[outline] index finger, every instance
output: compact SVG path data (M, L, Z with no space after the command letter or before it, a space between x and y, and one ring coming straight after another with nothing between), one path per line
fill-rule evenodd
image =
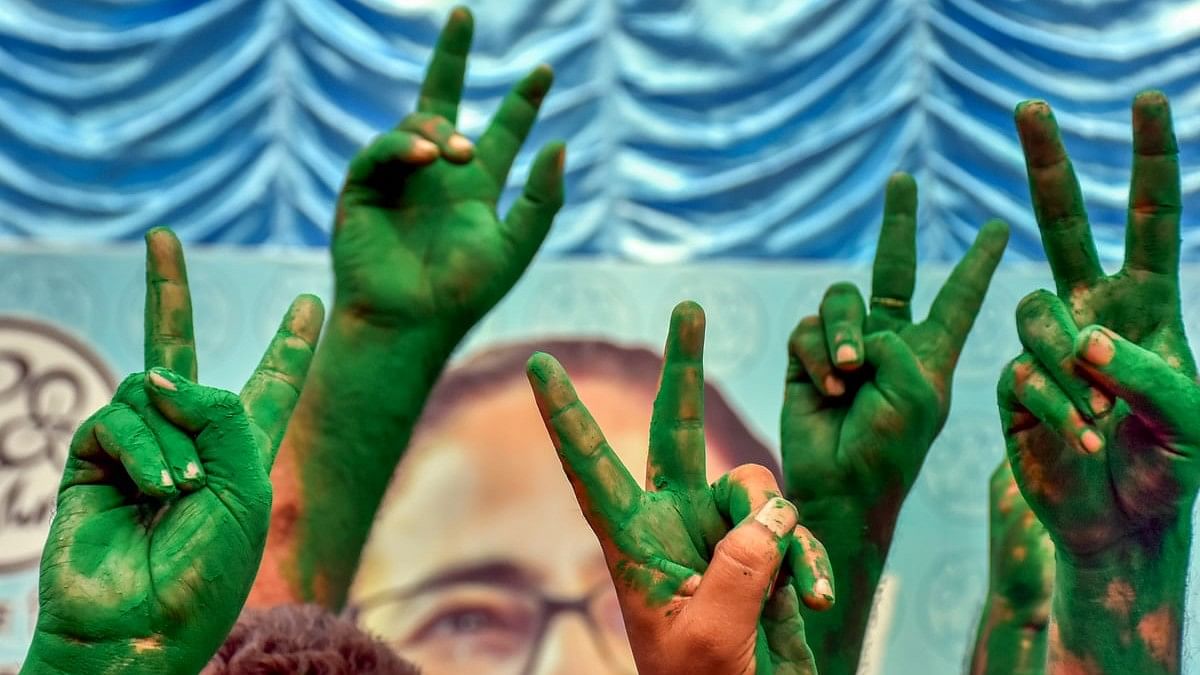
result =
M647 488L661 489L670 486L701 489L707 486L705 461L703 353L705 318L702 308L694 302L681 302L672 312L658 394L655 400L651 422L646 481Z
M429 113L443 117L456 124L459 104L462 95L467 59L473 33L473 17L467 8L459 6L452 10L435 46L418 98L417 112Z
M527 363L527 373L540 413L585 517L598 536L611 538L633 513L642 495L640 487L608 443L592 416L580 400L563 368L552 356L540 352L534 354Z
M1048 104L1043 101L1025 101L1018 105L1015 112L1016 125L1025 157L1032 202L1044 249L1060 295L1065 295L1075 284L1090 282L1103 276L1075 171L1063 145L1056 120Z
M917 186L911 175L904 173L895 173L889 180L886 191L884 213L872 272L871 312L881 314L889 318L906 322L911 321L911 300L915 285L916 263L916 232Z
M1133 105L1133 133L1134 155L1127 223L1125 264L1127 268L1178 276L1180 248L1180 219L1182 200L1177 145L1167 98L1161 92L1149 91L1138 95Z
M146 232L146 283L144 315L144 358L145 370L163 366L193 381L198 377L191 301L184 256L180 242L169 228L159 227Z
M927 320L941 328L947 340L944 349L937 350L936 355L938 362L933 365L945 374L953 369L986 295L992 277L1002 257L1008 241L1009 227L1001 221L993 220L984 224L971 247L953 270L933 301Z
M316 346L324 318L323 304L315 295L301 295L293 301L260 362L240 392L239 396L260 444L264 466L269 472L273 465L276 453L302 389Z

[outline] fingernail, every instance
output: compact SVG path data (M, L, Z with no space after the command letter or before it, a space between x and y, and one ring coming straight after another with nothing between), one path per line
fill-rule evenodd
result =
M149 374L149 379L152 385L159 389L170 391L177 391L177 386L158 369L152 369Z
M784 498L776 497L768 501L755 516L755 520L769 529L777 538L781 538L791 533L795 527L797 519L796 510Z
M1108 397L1102 392L1095 388L1089 388L1089 403L1094 416L1098 417L1107 413L1111 408L1112 404Z
M432 142L423 138L415 138L412 143L410 155L413 159L430 159L438 156L438 147Z
M1084 359L1097 366L1107 366L1113 359L1115 352L1115 346L1111 338L1101 329L1093 329L1087 339L1087 343L1082 355Z
M702 580L701 575L693 574L684 581L676 592L677 595L686 596L691 596L695 594L699 587Z
M845 392L845 386L843 382L834 375L830 374L825 377L824 382L825 389L828 395L833 396L842 396Z
M185 478L190 479L196 478L199 474L199 468L195 462L188 462L185 469L184 476Z
M835 362L839 365L847 364L856 362L858 357L858 353L856 349L852 344L846 343L838 347L835 356Z
M473 145L469 139L459 134L454 134L449 140L448 144L456 153L463 154L473 151Z
M167 470L162 470L160 478L163 486L169 487L174 485L174 482Z
M1104 442L1101 436L1094 431L1089 429L1083 432L1080 437L1081 444L1088 453L1094 454L1103 448Z
M823 598L828 601L833 602L833 591L830 582L824 578L819 578L814 585L814 593L818 596Z

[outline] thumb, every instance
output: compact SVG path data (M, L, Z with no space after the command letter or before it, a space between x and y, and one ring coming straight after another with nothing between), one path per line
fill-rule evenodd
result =
M709 622L730 626L736 631L755 631L765 601L771 589L798 519L797 510L791 503L779 496L771 499L746 518L717 544L712 560L702 578L688 610L694 624L703 625Z

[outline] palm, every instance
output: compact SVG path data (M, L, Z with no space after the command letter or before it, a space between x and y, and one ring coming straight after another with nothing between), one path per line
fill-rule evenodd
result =
M75 593L42 593L40 629L65 638L92 644L122 647L142 645L141 658L161 661L165 667L175 660L204 663L211 636L226 629L231 620L230 611L220 611L255 572L260 552L247 541L247 526L257 526L260 545L269 511L269 487L260 503L246 512L250 520L238 520L209 486L183 496L159 518L162 503L105 484L77 484L63 490L44 556L51 563L43 566L42 588L73 588ZM200 648L182 660L176 652L159 649L164 645ZM88 463L74 467L79 472L121 470ZM265 474L244 479L268 486ZM104 557L96 561L93 546L104 546ZM196 613L197 606L210 609Z
M914 420L905 420L906 413L896 408L873 382L865 382L856 390L847 406L831 403L815 409L796 402L820 398L812 384L790 384L785 394L782 440L785 447L803 447L803 454L786 462L791 493L802 502L829 497L857 496L873 502L884 497L895 477L902 475L905 489L912 484L921 457L913 457L915 445L885 430L913 424ZM929 429L931 420L920 420L919 425ZM787 414L792 410L802 411L794 415ZM795 391L806 386L809 391Z
M454 130L472 32L471 15L461 8L453 12L434 51L416 111L394 130L381 136L353 159L339 202L332 243L338 302L362 315L393 322L400 320L442 323L461 330L477 321L515 284L540 245L562 201L562 144L546 145L534 161L524 193L502 220L497 214L497 205L513 162L536 117L537 111L553 79L549 67L539 67L515 86L474 148Z
M1015 406L1004 412L1013 472L1028 502L1051 532L1066 546L1083 550L1099 549L1179 509L1179 496L1195 493L1195 469L1181 467L1178 441L1152 421L1132 414L1128 403L1092 391L1076 369L1070 343L1079 327L1101 324L1160 357L1179 373L1194 379L1196 370L1181 321L1178 271L1179 176L1176 145L1164 98L1142 97L1135 105L1135 152L1125 264L1115 275L1105 275L1099 263L1076 177L1048 107L1038 102L1018 108L1018 126L1025 149L1035 212L1057 287L1057 300L1050 293L1033 294L1018 309L1019 330L1026 353L1013 367L1041 378L1067 394L1078 413L1070 418L1097 430L1105 446L1095 454L1080 452L1071 436ZM1031 386L1008 376L1001 395L1019 398L1013 389Z

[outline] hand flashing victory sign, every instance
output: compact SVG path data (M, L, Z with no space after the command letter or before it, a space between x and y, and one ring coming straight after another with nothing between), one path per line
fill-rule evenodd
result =
M1054 578L1054 548L1044 527L1021 496L1008 463L1005 459L992 475L990 483L990 540L989 591L979 627L970 670L971 675L1042 675L1045 671L1047 631Z
M874 267L870 312L855 286L843 282L827 290L818 314L802 319L789 340L789 364L781 424L782 451L787 494L801 509L801 519L828 548L844 601L829 612L807 618L808 633L824 675L850 675L856 672L873 596L885 561L901 506L949 412L953 371L1007 242L1008 227L997 220L983 225L973 245L940 290L925 321L913 324L910 302L914 290L916 259L916 186L910 175L896 174L888 183L884 216Z
M532 164L524 191L502 219L495 211L511 167L551 85L552 71L541 65L519 82L502 102L489 127L474 145L455 130L473 24L469 11L459 7L452 12L432 56L415 112L372 142L353 159L338 203L332 246L336 293L329 329L314 360L310 384L299 403L274 476L276 495L271 536L251 604L265 606L292 601L317 602L331 608L341 608L379 503L432 385L457 343L516 283L539 247L563 201L564 145L555 142L543 148Z
M742 465L711 486L706 482L702 358L705 322L702 310L695 303L682 303L673 311L660 386L652 415L645 491L629 474L580 400L562 367L548 354L535 354L529 361L528 374L538 406L584 515L598 537L613 578L639 672L669 675L676 673L768 674L811 674L816 672L805 639L798 598L813 608L827 608L833 601L832 579L823 547L799 524L796 509L781 497L771 471L756 465ZM782 563L795 583L774 585Z
M1133 105L1134 153L1124 265L1116 274L1106 275L1100 266L1076 178L1048 104L1036 100L1017 107L1016 121L1024 149L1034 209L1058 294L1040 291L1024 298L1016 313L1024 353L1007 367L999 386L1000 409L1013 471L1025 499L1046 527L1056 546L1057 567L1049 641L1048 673L1179 673L1184 596L1191 534L1191 514L1200 480L1200 389L1182 325L1178 274L1181 196L1177 151L1168 104L1161 92L1139 94Z
M266 538L271 500L268 472L306 373L324 314L317 298L298 297L240 396L194 383L196 368L191 306L182 251L172 232L161 228L148 234L145 359L147 372L127 377L110 403L82 424L72 442L41 567L39 619L23 673L199 673L235 623L255 576Z

